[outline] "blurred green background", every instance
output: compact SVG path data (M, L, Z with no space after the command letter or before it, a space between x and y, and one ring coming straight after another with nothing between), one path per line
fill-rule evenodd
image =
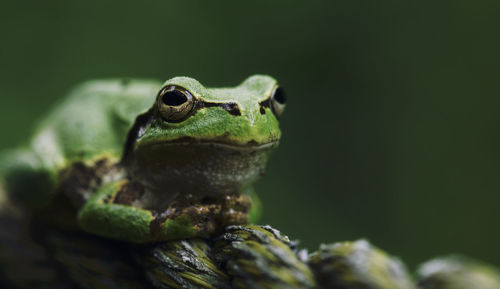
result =
M165 79L179 75L193 76L208 86L235 85L252 73L265 73L275 76L288 93L289 104L282 122L284 137L269 166L266 177L259 183L258 190L265 207L263 223L271 224L293 238L301 239L302 246L314 251L320 243L366 237L380 247L399 256L412 267L436 255L459 252L500 266L500 182L499 93L500 41L500 1L263 1L157 1L14 1L2 1L0 16L1 43L0 48L0 112L1 148L11 147L26 139L32 127L72 86L86 79L122 76Z

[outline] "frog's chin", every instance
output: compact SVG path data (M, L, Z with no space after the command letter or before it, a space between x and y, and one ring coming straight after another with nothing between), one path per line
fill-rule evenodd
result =
M149 187L153 187L167 194L186 193L208 196L214 196L219 194L236 193L241 192L242 188L249 187L264 171L265 166L272 149L278 145L277 141L261 144L250 142L243 145L216 141L185 141L180 140L175 142L157 143L138 146L131 156L128 168L129 172L133 177Z

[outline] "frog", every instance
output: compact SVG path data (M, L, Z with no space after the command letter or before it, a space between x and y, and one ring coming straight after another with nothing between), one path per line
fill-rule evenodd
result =
M281 136L279 120L286 106L286 95L272 76L258 74L250 76L237 86L217 88L206 87L192 77L174 77L165 81L141 79L120 79L90 80L76 87L46 116L37 123L32 137L24 146L2 153L0 165L1 186L11 200L23 208L46 215L61 223L70 219L81 230L101 237L135 243L151 243L177 239L209 236L229 226L256 222L260 215L260 203L253 186L263 174L271 152L278 146Z

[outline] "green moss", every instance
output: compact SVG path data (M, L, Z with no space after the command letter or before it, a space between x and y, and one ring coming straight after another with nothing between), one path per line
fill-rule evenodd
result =
M186 216L179 216L178 218L172 219L167 220L163 226L163 232L164 236L174 236L176 239L181 238L187 238L192 237L196 235L196 231L194 228L190 218Z
M354 242L344 242L321 246L320 250L312 254L308 262L315 274L317 280L320 285L325 288L355 288L378 289L412 289L416 288L403 263L379 249L372 246L367 240L361 240Z
M490 265L462 257L458 256L448 256L450 257L438 258L429 261L421 265L418 271L420 288L425 289L496 289L500 288L500 273L497 269Z

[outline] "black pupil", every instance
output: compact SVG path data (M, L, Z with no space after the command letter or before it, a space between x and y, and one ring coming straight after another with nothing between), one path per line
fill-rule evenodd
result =
M163 103L169 106L177 106L181 105L187 101L187 97L181 92L176 90L172 90L165 93L162 98Z
M274 98L277 102L281 104L285 104L286 100L286 96L282 88L277 88L274 94Z

